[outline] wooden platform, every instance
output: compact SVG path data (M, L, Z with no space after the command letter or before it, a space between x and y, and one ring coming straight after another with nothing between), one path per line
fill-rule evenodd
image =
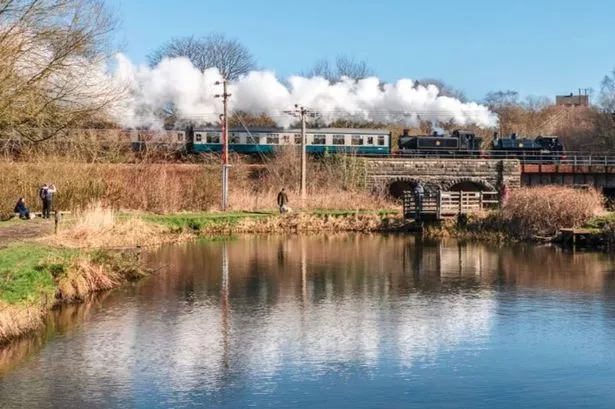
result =
M408 219L425 220L439 220L449 217L454 217L460 214L467 214L479 211L488 208L495 208L499 205L498 192L484 192L456 191L439 191L434 194L424 194L422 202L422 207L418 215L416 199L413 191L404 191L403 200L403 210L404 218Z
M594 231L588 229L576 228L562 228L560 230L561 240L562 244L572 246L573 248L576 247L577 241L579 239L586 239L594 233Z

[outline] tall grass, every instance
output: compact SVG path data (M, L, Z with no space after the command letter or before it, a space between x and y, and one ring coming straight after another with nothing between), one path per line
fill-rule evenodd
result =
M38 194L39 187L44 183L54 183L58 190L54 200L54 207L61 210L75 210L84 208L93 201L100 201L112 208L131 209L162 213L183 210L207 210L216 204L220 184L217 170L198 165L158 164L91 164L55 162L32 163L0 162L0 208L5 212L11 212L18 198L24 196L31 210L38 210L42 206Z
M85 210L78 213L74 225L53 236L41 238L42 241L63 247L84 249L121 248L156 245L171 241L183 239L182 237L171 235L170 229L164 226L148 223L136 217L125 217L119 218L114 210L103 206L99 202L88 206Z
M559 228L577 227L587 223L592 217L604 213L604 197L594 189L583 190L556 186L542 186L517 189L511 192L509 199L498 213L496 218L501 227L520 237L529 237L533 235L552 235L558 232Z
M203 164L160 164L150 163L128 164L56 162L47 161L29 162L0 161L0 212L11 212L18 198L23 196L32 210L38 210L42 207L37 188L43 183L54 183L58 189L54 203L55 208L62 210L73 210L84 209L90 202L99 201L110 208L137 210L159 213L171 213L183 211L205 211L219 208L221 201L221 176L219 164L209 156L202 156ZM284 150L272 157L263 158L260 164L247 163L247 159L234 158L235 162L230 172L230 204L232 210L256 210L277 208L276 195L283 186L289 192L291 208L325 209L342 208L356 209L363 208L376 208L390 206L385 197L374 197L365 191L365 166L361 158L333 156L309 159L307 180L308 198L304 203L297 200L300 175L299 155L294 151Z

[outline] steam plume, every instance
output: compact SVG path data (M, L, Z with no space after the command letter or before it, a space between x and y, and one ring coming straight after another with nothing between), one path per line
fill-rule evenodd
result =
M464 103L454 98L439 95L437 86L415 86L414 81L406 79L383 85L378 78L372 77L357 81L345 77L339 83L330 84L328 80L319 77L311 78L291 76L284 85L271 71L254 71L228 86L232 96L229 101L231 110L239 110L257 114L266 113L280 126L288 126L295 119L283 113L297 104L304 105L320 115L321 122L329 123L337 119L383 122L400 122L410 125L416 125L420 119L435 123L452 121L460 125L475 124L481 127L491 127L497 125L497 116L485 106L472 102ZM217 121L222 109L221 101L213 96L222 91L220 86L214 86L215 82L221 80L218 70L214 68L201 72L192 65L188 59L180 58L165 59L155 67L135 66L126 56L118 55L114 80L128 87L129 95L115 111L115 118L124 126L131 127L160 125L158 113L169 104L173 104L180 119L192 120L198 123Z

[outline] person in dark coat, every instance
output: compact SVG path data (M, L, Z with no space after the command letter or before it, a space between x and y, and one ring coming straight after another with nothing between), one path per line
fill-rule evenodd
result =
M289 201L289 200L284 188L282 188L277 197L277 202L280 212L281 213L285 213L287 210L287 205Z
M30 219L30 215L29 210L26 205L25 198L21 197L16 204L14 211L14 212L19 214L19 218L22 219Z
M42 213L42 218L50 218L50 214L52 207L53 197L56 192L56 187L52 184L50 185L44 184L39 191L39 195L42 201L43 206Z
M414 190L415 208L416 215L415 220L419 220L421 216L423 205L424 193L425 193L423 184L419 181L415 186Z
M48 191L49 188L47 184L43 184L39 191L39 198L41 199L42 203L42 216L44 219L48 209L47 195Z

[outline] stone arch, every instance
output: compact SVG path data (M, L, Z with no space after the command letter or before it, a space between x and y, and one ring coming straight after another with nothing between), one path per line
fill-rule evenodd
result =
M453 179L442 183L441 188L445 191L455 191L459 190L466 191L495 191L496 189L492 184L481 179L473 178L459 178L457 179Z
M395 199L399 199L403 197L403 192L406 190L413 190L415 185L418 181L416 179L404 178L401 178L389 181L387 188L387 194Z
M441 185L432 181L428 182L420 178L408 177L399 177L390 179L387 183L386 191L388 195L396 199L400 199L403 195L403 191L408 190L413 191L416 185L419 181L423 184L426 192L435 192L442 187Z

